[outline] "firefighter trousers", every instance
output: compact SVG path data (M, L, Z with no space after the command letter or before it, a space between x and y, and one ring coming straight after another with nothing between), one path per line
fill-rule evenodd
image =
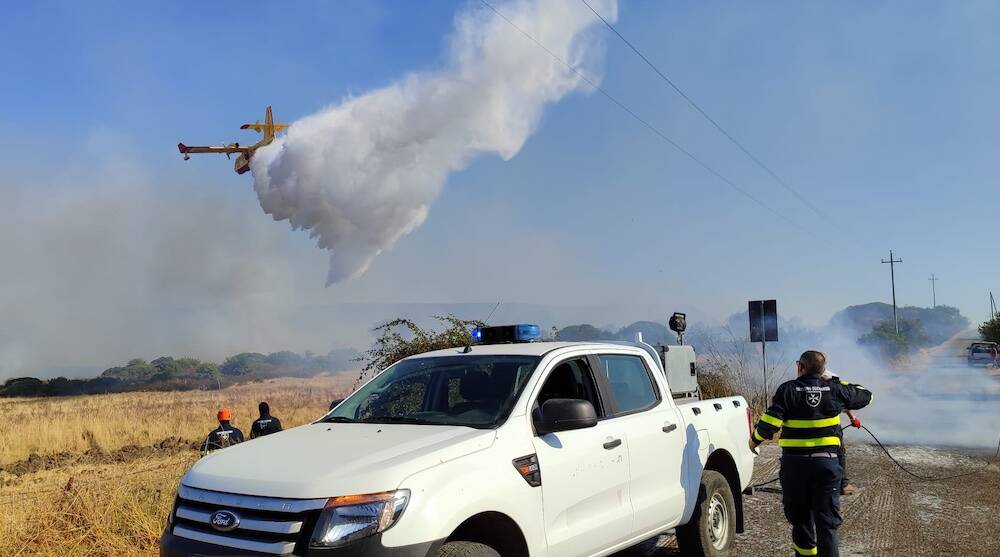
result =
M820 557L839 557L837 530L842 521L840 511L840 492L843 470L835 453L829 457L816 457L793 455L782 456L779 476L782 488L784 513L791 526L794 555L816 555Z

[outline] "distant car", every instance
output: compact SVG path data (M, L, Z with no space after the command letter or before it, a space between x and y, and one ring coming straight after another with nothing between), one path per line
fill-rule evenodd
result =
M993 342L976 342L969 345L967 359L969 366L986 366L995 365L998 348L998 344Z

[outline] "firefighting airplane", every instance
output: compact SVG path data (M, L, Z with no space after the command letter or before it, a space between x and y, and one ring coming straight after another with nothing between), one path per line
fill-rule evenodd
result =
M242 174L250 170L250 160L257 149L273 142L276 133L287 129L288 125L280 123L273 123L272 106L266 106L264 124L258 120L254 123L241 124L240 129L251 129L264 135L260 141L250 146L241 146L238 142L224 146L188 146L182 143L177 144L179 152L184 155L184 160L188 160L191 153L221 153L230 158L231 154L240 153L234 165L236 173Z

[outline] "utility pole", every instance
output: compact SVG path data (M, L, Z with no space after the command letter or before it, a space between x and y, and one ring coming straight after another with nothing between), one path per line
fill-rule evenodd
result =
M936 282L940 279L932 273L931 277L928 280L932 282L932 295L933 305L932 307L936 308Z
M892 291L893 311L894 325L896 336L899 332L897 310L894 279L894 264L903 262L901 261L903 260L894 258L892 250L890 250L890 257L888 260L882 259L881 263L890 265L891 280L892 286Z

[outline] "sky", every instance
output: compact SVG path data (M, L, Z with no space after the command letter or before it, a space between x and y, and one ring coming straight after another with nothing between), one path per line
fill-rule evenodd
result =
M327 256L309 235L263 213L248 175L238 176L221 156L202 156L182 161L175 144L250 142L254 135L236 128L273 105L277 119L290 122L396 82L413 72L436 72L447 66L456 14L485 8L477 1L419 3L369 1L224 3L32 2L8 6L0 23L1 195L6 209L1 218L0 377L107 367L128 358L186 354L216 359L241 350L325 350L364 345L379 311L457 303L518 303L557 308L553 321L588 316L572 308L596 308L590 320L601 325L664 318L667 308L685 308L705 320L724 320L752 299L777 298L780 313L820 326L845 305L891 300L888 250L904 261L895 268L899 305L931 305L931 273L937 275L937 302L959 307L974 323L987 317L988 291L1000 287L1000 258L990 256L996 233L1000 132L999 5L993 2L623 2L615 26L721 125L822 213L803 204L740 152L606 29L595 25L587 37L597 48L591 60L604 90L771 209L761 207L672 148L597 91L575 91L546 108L533 134L509 161L487 152L449 175L423 223L375 258L364 275L326 287ZM549 56L539 48L528 48L524 56ZM509 42L527 41L511 28Z

